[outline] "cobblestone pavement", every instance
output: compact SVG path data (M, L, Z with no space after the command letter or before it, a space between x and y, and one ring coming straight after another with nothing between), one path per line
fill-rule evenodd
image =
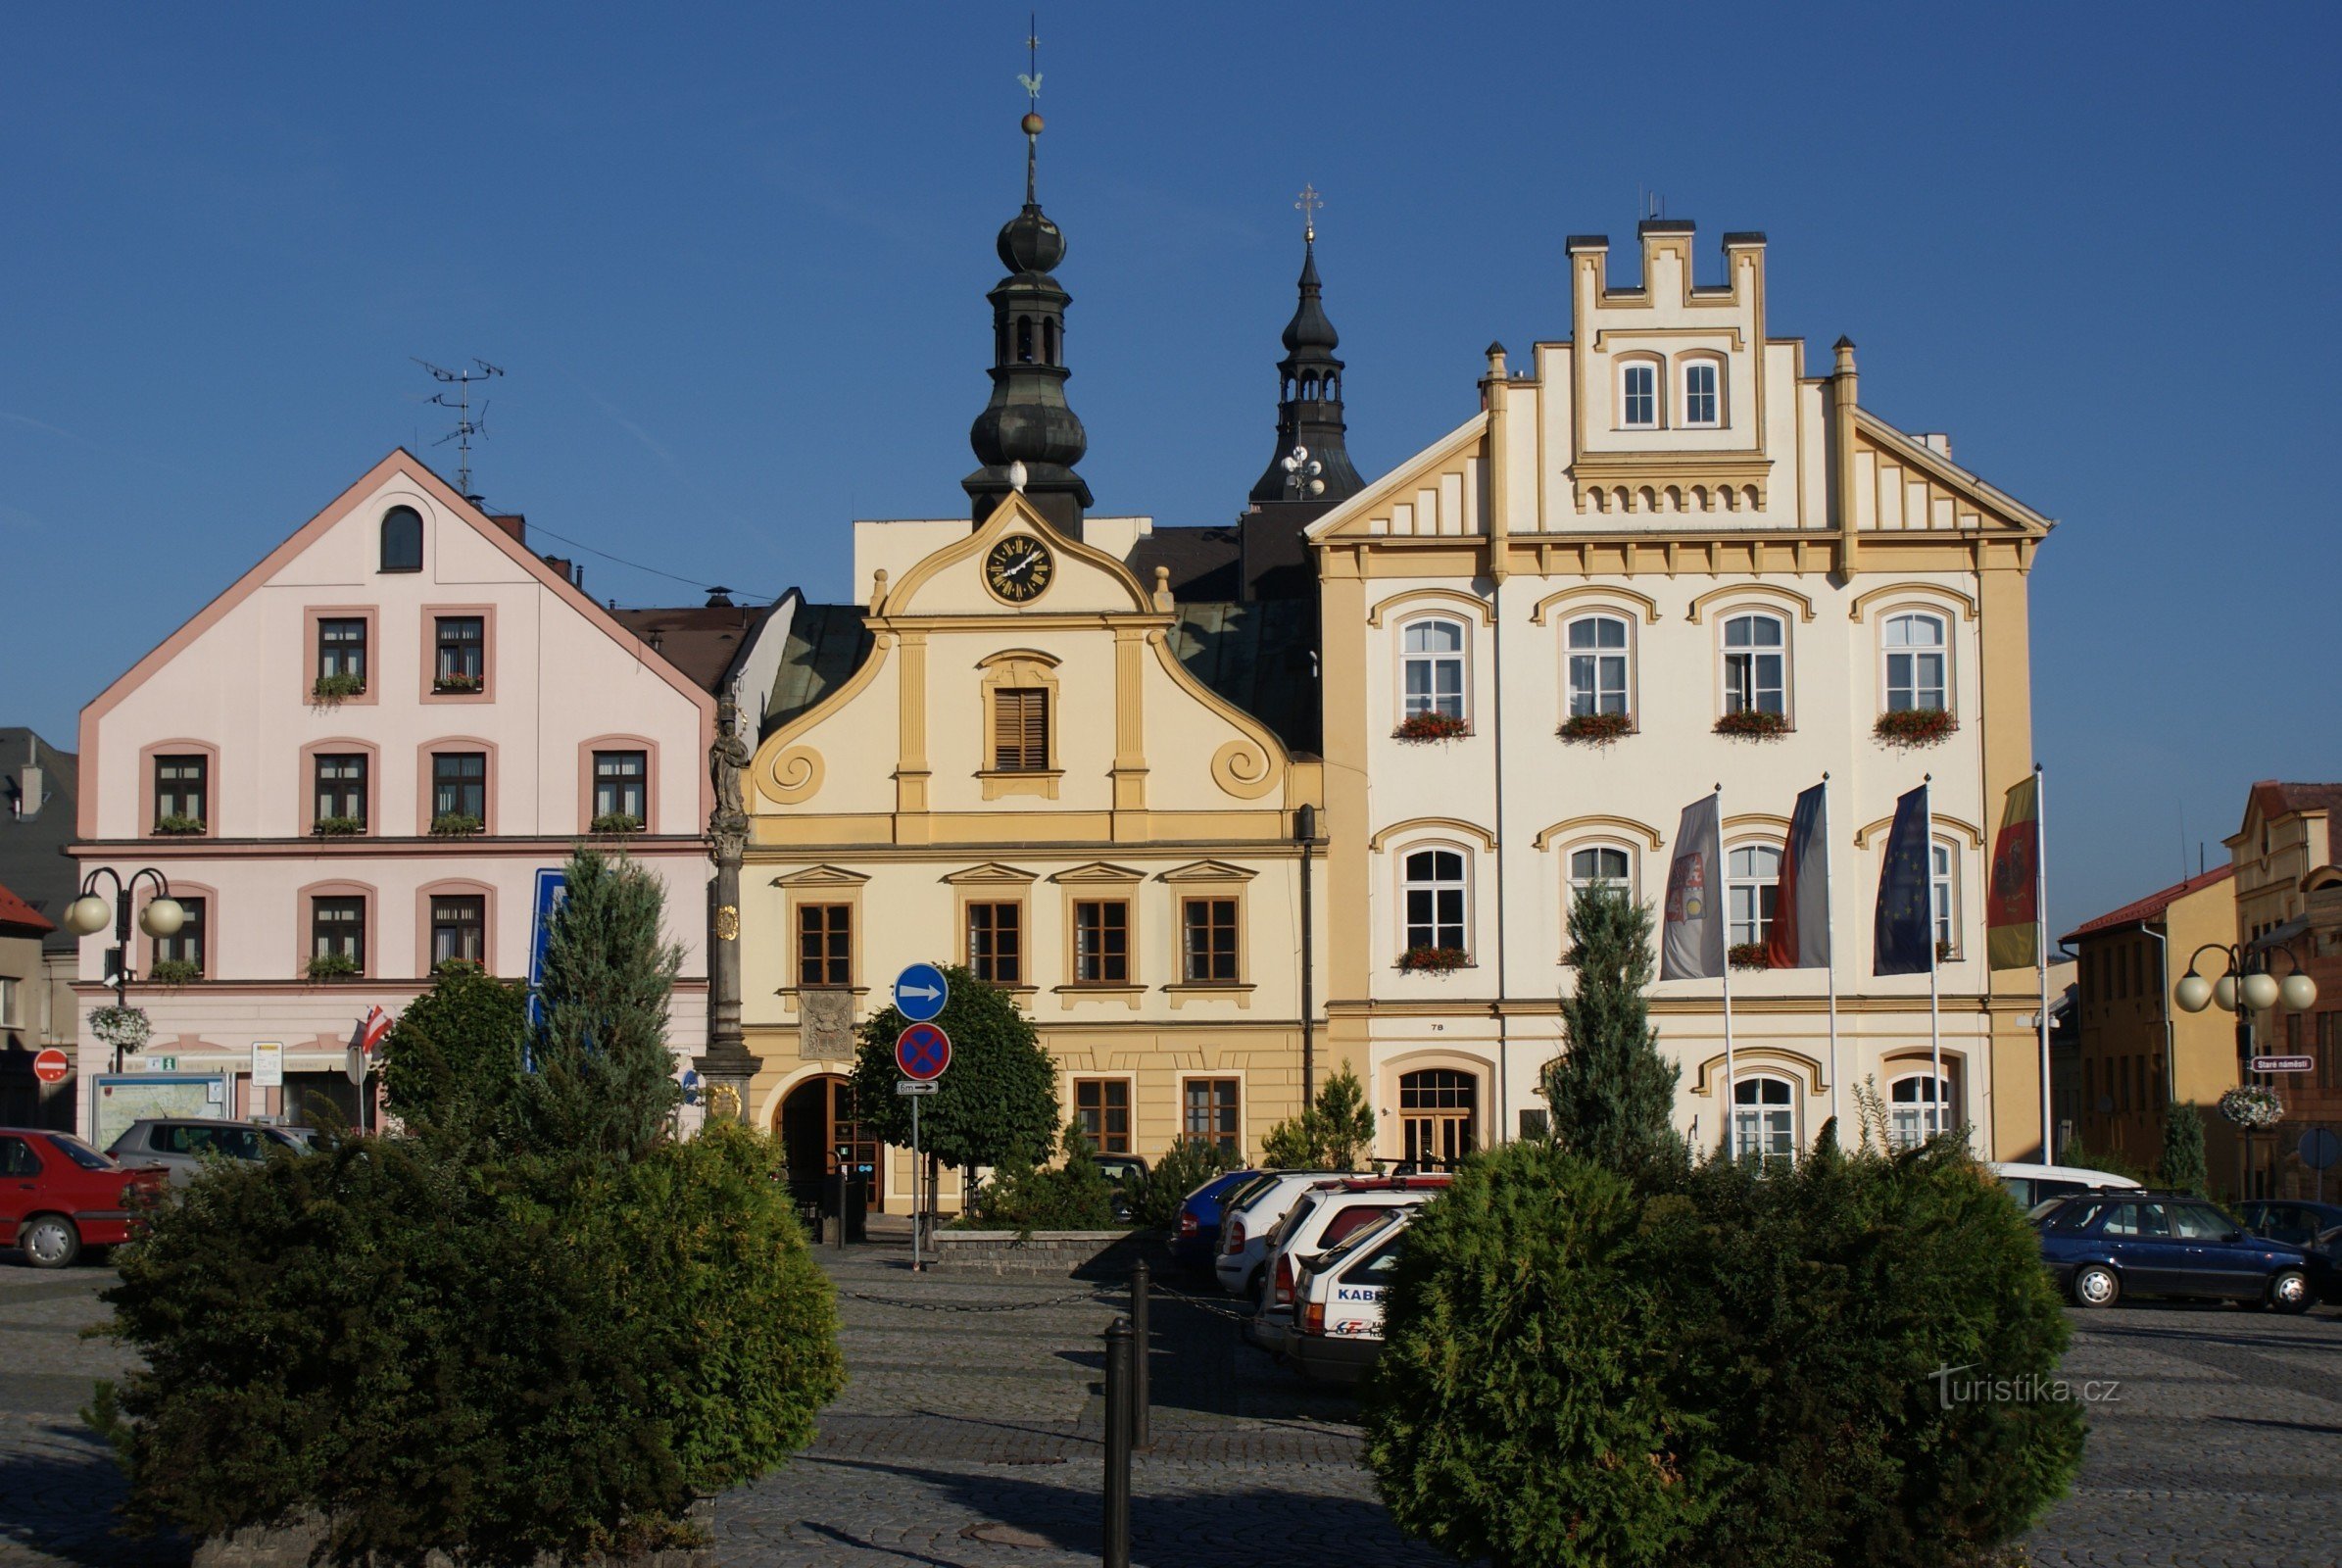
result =
M1073 1282L908 1273L901 1249L878 1246L822 1257L841 1289L852 1384L823 1418L815 1446L780 1472L717 1501L718 1560L744 1568L985 1568L985 1564L1062 1568L1098 1561L1102 1414L1099 1333L1123 1305L1119 1291ZM2093 1437L2081 1483L2028 1543L2040 1565L2332 1565L2342 1560L2342 1315L2329 1307L2296 1319L2223 1308L2128 1305L2075 1315L2069 1378L2115 1381L2114 1396L2092 1404ZM1440 1557L1397 1536L1374 1496L1348 1400L1309 1390L1236 1340L1233 1325L1204 1307L1156 1296L1153 1446L1134 1460L1134 1561L1170 1568L1228 1568L1327 1555L1373 1565L1435 1564ZM122 1369L120 1349L78 1332L105 1315L95 1297L113 1277L102 1265L43 1274L0 1250L0 1566L185 1563L186 1545L112 1535L120 1476L75 1416L94 1379Z

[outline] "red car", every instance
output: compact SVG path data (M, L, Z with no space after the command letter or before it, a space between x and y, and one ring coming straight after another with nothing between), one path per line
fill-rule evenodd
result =
M73 1262L84 1245L105 1246L129 1241L133 1222L163 1193L167 1176L160 1167L125 1167L73 1135L33 1129L0 1128L0 1247L16 1246L35 1268L61 1268Z

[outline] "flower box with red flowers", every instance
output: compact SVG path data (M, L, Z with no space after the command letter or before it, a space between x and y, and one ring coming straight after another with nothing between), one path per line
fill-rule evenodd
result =
M1397 964L1403 972L1444 975L1469 963L1469 956L1462 950L1450 947L1418 946L1402 952Z
M1947 708L1893 710L1880 713L1875 727L1875 736L1882 743L1905 750L1938 744L1953 735L1959 728L1956 716Z
M1633 720L1629 714L1617 712L1572 714L1560 727L1558 734L1564 741L1580 742L1596 746L1607 746L1633 732Z
M1715 722L1714 733L1725 737L1766 740L1778 738L1787 733L1790 727L1785 713L1761 710L1749 709L1727 712Z
M1461 716L1428 710L1408 715L1393 732L1393 738L1406 743L1418 744L1446 741L1467 736L1470 732L1469 725Z
M467 695L480 693L485 685L479 675L460 672L450 672L435 677L432 690L435 695Z
M1733 968L1745 970L1761 970L1773 967L1769 947L1767 943L1741 943L1732 945L1728 952L1728 960Z

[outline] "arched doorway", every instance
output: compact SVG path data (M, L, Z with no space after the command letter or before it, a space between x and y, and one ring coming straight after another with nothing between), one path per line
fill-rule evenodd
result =
M1404 1156L1407 1164L1421 1168L1449 1168L1477 1146L1477 1078L1469 1072L1450 1068L1427 1068L1401 1075L1399 1082L1399 1111L1404 1137Z
M836 1176L842 1160L852 1165L863 1180L869 1206L878 1209L882 1194L880 1145L861 1131L851 1081L843 1076L820 1076L802 1083L786 1096L775 1117L775 1131L783 1143L793 1199L804 1204L817 1200L825 1181Z

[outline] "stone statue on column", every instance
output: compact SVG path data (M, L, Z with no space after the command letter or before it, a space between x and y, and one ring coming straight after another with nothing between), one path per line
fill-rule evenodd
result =
M740 714L736 703L719 702L714 735L707 754L714 800L707 826L714 871L709 887L708 931L709 1020L707 1050L696 1060L709 1116L749 1120L749 1092L761 1061L746 1048L742 1024L742 979L740 900L741 872L751 823L744 805L744 773L754 754L740 732Z

